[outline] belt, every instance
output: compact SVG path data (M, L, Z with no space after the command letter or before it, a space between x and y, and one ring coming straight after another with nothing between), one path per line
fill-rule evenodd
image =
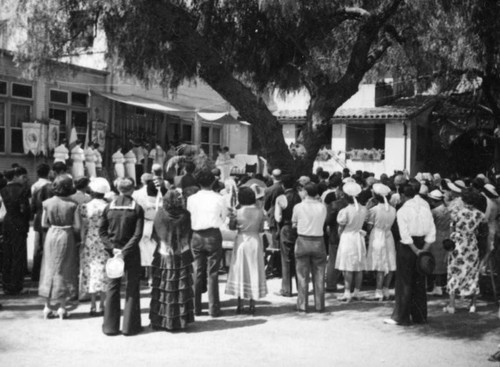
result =
M70 225L64 226L51 225L51 228L60 229L70 229L74 227Z
M220 229L216 227L213 227L204 229L193 230L193 232L200 232L209 231L216 230L220 230Z

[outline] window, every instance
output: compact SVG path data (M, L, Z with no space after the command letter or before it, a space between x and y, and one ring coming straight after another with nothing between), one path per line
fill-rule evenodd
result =
M11 153L23 153L23 143L22 122L31 122L31 105L27 105L12 103L11 106L11 125L10 123L11 131Z
M206 125L201 127L201 147L208 156L215 159L217 155L217 151L220 147L221 143L221 128L217 126Z
M50 102L58 103L67 104L69 103L69 99L68 92L55 90L50 90Z
M2 102L0 102L0 152L5 152L5 132L6 114L5 109L6 111L6 103Z
M188 124L183 124L182 127L182 143L192 143L192 125Z
M60 123L59 132L60 130L59 137L61 143L66 137L67 116L67 112L63 109L51 108L49 110L49 118L52 119L59 121Z
M72 106L81 107L88 107L88 95L89 94L72 92L71 95L71 104Z
M60 132L59 141L61 142L66 139L69 143L70 136L69 136L71 128L75 127L78 138L83 144L86 138L87 126L89 118L89 97L87 93L65 91L62 90L50 89L49 110L49 118L57 120L60 122Z
M31 99L33 98L33 89L32 85L21 84L17 83L12 83L12 97L16 97L20 98Z
M0 81L0 95L7 95L7 82L5 81Z
M82 147L85 142L88 119L88 113L85 111L72 111L71 117L72 121L72 126L75 127L77 134L78 140L82 141Z
M0 80L0 153L24 153L23 144L23 139L22 124L26 122L32 122L34 86L26 82L18 82L7 80Z
M385 148L385 124L346 124L346 149L348 158L358 160L380 160L384 158L383 151Z

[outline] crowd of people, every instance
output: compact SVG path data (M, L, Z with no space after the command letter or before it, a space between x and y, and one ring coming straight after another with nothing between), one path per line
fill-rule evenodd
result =
M442 311L455 314L457 295L470 298L469 312L476 312L480 272L490 260L497 241L499 195L492 181L483 175L472 178L443 178L438 174L420 173L411 179L406 172L396 172L391 176L358 171L328 172L319 169L312 175L295 177L274 169L268 178L258 174L233 176L221 182L221 169L197 169L193 162L187 161L178 177L165 180L161 165L153 165L152 172L142 174L137 186L132 178L120 178L112 182L102 177L71 177L64 162L40 164L37 170L38 180L29 186L26 169L16 165L0 179L3 228L2 277L4 294L15 295L21 293L27 266L26 242L31 219L36 233L31 278L39 283L38 293L45 301L42 317L66 319L70 309L83 299L90 300L90 316L103 316L102 331L107 335L135 335L142 330L140 310L140 278L146 278L151 291L149 318L153 329L175 330L184 328L202 313L202 293L208 293L208 315L220 317L219 275L223 256L223 241L231 241L232 254L224 293L237 298L236 314L256 314L256 300L267 296L265 247L279 249L281 281L280 297L293 297L293 277L297 291L296 310L301 313L308 312L308 287L312 280L315 312L325 311L325 292L343 292L337 299L343 302L360 301L364 275L373 275L376 285L372 301L396 300L393 314L384 323L399 325L427 323L427 296L448 294L449 302ZM123 263L123 272L114 277L109 274L110 259ZM121 328L120 294L123 277L125 281L125 303ZM264 228L271 236L263 236Z

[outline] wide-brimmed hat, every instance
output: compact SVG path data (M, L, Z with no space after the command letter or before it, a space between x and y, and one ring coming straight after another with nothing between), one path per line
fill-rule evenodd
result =
M432 191L428 194L428 197L434 200L436 200L438 201L443 199L444 197L443 193L440 190L436 189Z
M97 177L90 180L89 187L92 192L102 194L107 194L111 189L110 185L107 179L101 177Z
M107 260L105 270L106 270L106 274L110 279L114 279L122 277L124 273L124 260L119 257L112 257Z
M467 188L467 187L464 181L462 180L458 180L454 181L454 184L461 189L462 189L462 190Z
M420 274L425 275L432 275L435 267L435 259L431 252L425 251L423 251L418 255L417 260L417 270Z
M457 186L449 179L445 179L446 186L452 191L456 193L461 193L462 191L462 189L461 189Z
M354 183L356 182L355 179L354 179L351 177L347 177L342 180L342 181L344 184L347 183Z
M348 182L344 184L342 189L344 193L348 195L349 196L355 197L361 193L362 189L360 185L354 182Z
M496 190L495 186L492 186L494 185L488 183L483 186L483 189L492 196L496 198L500 196L499 195Z

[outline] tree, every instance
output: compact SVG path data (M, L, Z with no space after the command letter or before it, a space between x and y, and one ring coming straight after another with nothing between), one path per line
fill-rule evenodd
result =
M402 32L404 40L403 47L397 51L405 52L406 58L391 54L383 61L393 68L403 65L406 73L411 74L411 78L433 82L439 79L437 93L448 92L456 85L458 80L464 76L473 82L480 80L481 97L479 106L482 112L489 110L498 129L500 129L500 42L500 2L490 0L442 0L431 2L424 0L417 0L403 13L398 13L394 22L403 23L405 18L412 20ZM494 163L496 172L500 172L500 138L494 137L495 151Z
M358 7L349 6L353 1L293 0L192 0L188 1L172 0L108 0L104 1L50 0L46 1L24 0L19 9L20 13L27 14L29 34L25 44L20 49L19 59L28 61L39 74L46 71L47 61L73 53L82 46L78 36L90 27L95 26L105 30L108 45L109 59L118 63L124 71L148 84L158 82L165 88L175 88L186 79L201 78L233 106L238 111L241 118L251 124L265 156L272 167L279 167L289 172L310 172L320 146L330 143L330 120L337 109L356 92L365 75L382 57L393 42L399 40L397 27L389 22L402 8L403 0L357 1ZM311 97L302 138L307 153L303 159L294 161L284 141L280 124L264 102L263 94L277 88L284 92L306 88Z

